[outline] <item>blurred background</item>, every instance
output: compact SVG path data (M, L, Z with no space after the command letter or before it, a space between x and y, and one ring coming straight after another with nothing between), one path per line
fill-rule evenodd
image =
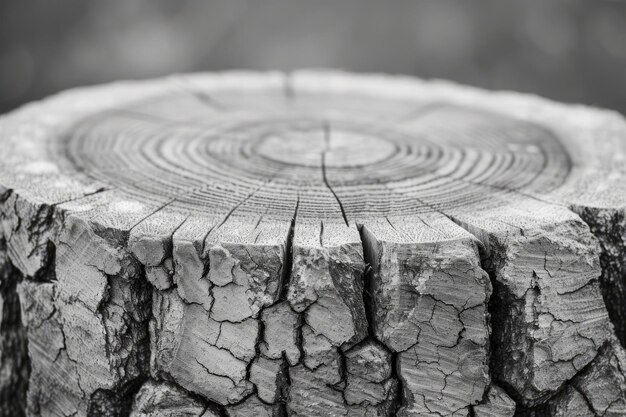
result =
M459 0L158 0L1 0L0 5L0 112L6 112L24 103L73 86L94 84L120 79L153 77L178 72L233 69L294 69L304 67L338 68L355 71L410 74L426 78L443 78L492 89L509 89L540 94L560 101L577 102L611 108L626 113L626 1L542 0L518 1L484 0L463 1Z

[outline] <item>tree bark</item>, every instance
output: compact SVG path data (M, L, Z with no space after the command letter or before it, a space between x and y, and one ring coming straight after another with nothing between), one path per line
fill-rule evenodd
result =
M0 243L2 315L0 393L2 415L57 416L464 416L561 415L617 416L626 413L625 289L626 125L621 116L605 110L564 105L517 93L493 93L439 81L333 73L299 72L291 75L240 73L178 76L153 81L127 82L70 91L27 106L0 119Z

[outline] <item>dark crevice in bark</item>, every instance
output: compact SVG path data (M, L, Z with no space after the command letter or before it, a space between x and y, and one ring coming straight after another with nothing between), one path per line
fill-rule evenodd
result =
M90 226L92 230L95 235L101 238L106 242L115 247L120 248L124 248L128 247L128 241L130 234L128 230L122 230L110 227L104 226L95 222L90 222L89 226Z
M280 284L278 298L279 302L286 300L292 272L293 256L293 241L295 230L295 226L300 202L298 197L288 232L285 244L285 251L281 273Z
M286 407L278 406L280 407L275 407L272 414L272 417L289 417L289 412L287 408Z
M258 330L257 337L255 343L255 353L254 357L250 360L246 366L246 380L250 381L252 364L254 364L255 360L261 356L261 345L265 339L265 325L263 321L260 317L260 311L259 315L259 319L256 320L258 324ZM218 334L217 340L219 340L219 336ZM221 326L220 328L220 335L221 333Z
M347 403L345 399L344 392L345 387L346 387L348 371L347 373L347 365L346 356L341 346L337 348L337 353L339 357L339 365L338 369L339 375L339 382L331 386L331 388L342 393L342 397L345 403Z
M88 417L125 417L129 415L134 397L141 386L150 376L149 366L150 356L150 345L149 322L152 317L152 286L147 280L144 266L136 261L136 275L128 277L111 276L107 275L107 292L105 297L98 307L98 313L102 318L107 340L106 346L108 357L125 352L131 352L124 365L124 369L120 371L123 383L112 390L104 389L99 389L92 393L89 400ZM126 324L124 334L110 334L108 330L109 311L110 303L121 303L125 310L123 319ZM121 295L129 297L121 299L115 298ZM110 351L111 347L117 347L115 352ZM119 338L115 344L112 338Z
M452 221L474 236L477 240L481 267L488 275L493 289L487 305L489 329L490 329L488 354L489 372L491 383L500 387L519 406L523 399L511 385L499 377L503 365L497 358L508 356L506 350L509 346L505 346L498 340L498 336L512 330L507 328L506 317L510 308L504 307L522 302L511 295L504 285L500 284L496 277L497 271L503 266L506 249L490 239L488 235L472 226L453 217L446 216ZM474 407L469 407L472 412Z
M52 282L57 280L55 269L56 263L56 246L53 242L49 240L46 244L46 249L44 253L43 265L41 269L36 272L33 278L35 281L42 282Z
M491 327L489 357L489 370L492 383L496 383L501 388L518 404L523 401L521 397L513 387L506 381L500 378L502 364L498 358L507 356L507 346L503 346L496 336L512 330L507 328L506 316L507 312L504 306L508 305L510 306L520 301L511 296L503 285L497 282L492 271L487 270L492 283L493 293L489 301L488 306L489 318Z
M599 281L602 294L610 319L614 326L615 333L621 344L626 347L626 218L624 210L602 209L596 208L573 206L572 210L577 213L588 226L598 241L601 249L600 258L600 264L602 272Z
M87 417L128 417L130 414L134 397L137 392L147 378L139 378L128 383L116 390L97 389L90 397Z
M298 315L298 320L296 332L296 336L295 340L296 346L299 352L298 364L304 364L306 354L304 348L304 344L303 327L306 323L305 322L304 311Z
M496 278L496 273L503 265L505 253L505 248L491 242L487 235L465 223L449 216L449 218L454 222L471 234L478 240L477 244L480 260L480 266L488 275L492 288L492 292L487 305L489 332L489 343L487 355L491 384L499 386L510 398L514 400L518 408L522 399L514 388L507 382L499 378L499 371L503 364L499 362L498 357L502 357L507 354L500 352L508 347L502 345L496 336L507 332L506 320L507 310L505 306L518 302ZM469 407L470 413L474 413L474 407ZM483 396L483 402L486 398L487 389Z
M374 268L379 264L375 258L373 243L368 241L362 225L358 225L358 229L362 246L365 269L363 275L363 302L366 316L368 333L369 337L376 341L377 339L375 334L374 323L375 315L373 310L374 308L374 302L373 298L375 273Z
M16 286L22 278L21 274L8 260L4 259L3 254L6 250L5 243L2 239L0 243L0 298L2 305L0 327L0 417L20 417L25 416L26 408L26 395L28 388L30 370L30 359L28 355L28 344L26 332L22 324L20 303L16 290Z
M531 408L527 408L517 404L515 413L513 417L532 417L549 416L549 406L545 405L536 406Z
M145 268L142 264L138 263L140 269L139 272L140 274L137 283L136 293L143 309L138 312L137 323L140 329L140 334L144 337L140 342L138 353L138 359L140 372L147 378L150 376L150 361L151 353L150 330L149 331L150 322L153 318L153 287L147 280ZM139 309L139 303L135 304Z
M208 278L211 266L210 265L210 257L205 250L206 238L203 242L201 249L196 249L200 255L199 257L203 265L203 270L201 275L203 279L209 281L209 293L212 300L214 300L213 293L213 289L214 285ZM174 260L173 264L175 269L176 262ZM173 284L177 286L179 285ZM211 305L212 308L212 301ZM174 277L174 275L171 276Z
M359 233L362 246L365 269L363 273L363 301L367 323L368 337L360 343L364 343L369 339L374 341L388 351L391 355L392 370L391 379L397 380L397 387L396 394L392 400L392 404L390 408L395 415L399 409L405 402L403 382L398 373L399 362L398 353L394 352L376 337L375 327L376 313L375 315L374 289L375 279L377 279L375 271L379 268L380 263L375 250L376 242L371 241L365 232L364 226L360 224L357 227Z
M391 407L389 408L393 410L393 415L397 415L396 414L400 408L407 405L406 393L404 388L403 381L398 370L399 366L399 352L393 352L391 358L392 365L391 370L391 378L397 380L397 389L396 394Z
M26 229L28 232L29 236L42 236L44 232L50 229L54 222L55 214L55 209L53 206L46 204L42 204L38 206L36 214L32 218L28 224L27 223Z
M13 190L13 189L8 188L10 189L6 189L1 193L0 194L0 203L3 203L7 201L14 191Z
M209 410L214 414L219 417L228 417L228 413L226 411L225 407L219 404L213 403L214 402L209 402L206 407L205 409L205 413ZM206 403L207 400L200 397L201 401L203 401Z
M289 373L289 363L287 359L286 353L283 352L283 361L276 378L277 395L275 399L276 405L276 414L280 417L289 415L288 408L289 396L291 384L291 381Z
M510 356L505 345L498 340L498 335L515 330L507 328L507 322L506 318L512 305L524 303L512 295L503 284L499 283L496 277L496 272L501 266L503 262L504 248L500 247L492 247L488 249L479 244L479 249L481 260L481 268L487 272L492 286L492 294L488 303L488 309L490 329L489 344L489 354L488 358L491 383L500 387L510 398L514 400L518 409L523 402L522 397L518 394L517 390L506 381L498 376L503 372L501 368L504 364L500 362L499 358ZM516 323L521 327L524 323Z

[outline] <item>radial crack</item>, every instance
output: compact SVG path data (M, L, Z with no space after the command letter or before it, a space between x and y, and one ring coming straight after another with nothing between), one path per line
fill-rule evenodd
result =
M332 194L336 201L340 209L345 224L349 227L349 222L343 205L341 201L331 185L330 184L327 177L326 166L326 155L329 149L330 133L330 126L326 123L324 126L324 141L325 145L323 150L321 154L321 166L323 182Z

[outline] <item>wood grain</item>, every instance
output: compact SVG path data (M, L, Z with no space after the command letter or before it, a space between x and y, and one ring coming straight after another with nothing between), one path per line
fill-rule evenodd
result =
M605 110L561 104L514 93L494 93L440 81L322 72L196 74L72 90L30 105L0 118L0 201L3 320L2 329L3 368L0 384L3 415L62 416L80 415L299 416L453 416L570 415L568 410L589 410L588 416L618 415L626 397L624 358L625 277L624 210L626 206L626 125L620 116ZM28 383L28 393L17 407L8 400L14 385Z

